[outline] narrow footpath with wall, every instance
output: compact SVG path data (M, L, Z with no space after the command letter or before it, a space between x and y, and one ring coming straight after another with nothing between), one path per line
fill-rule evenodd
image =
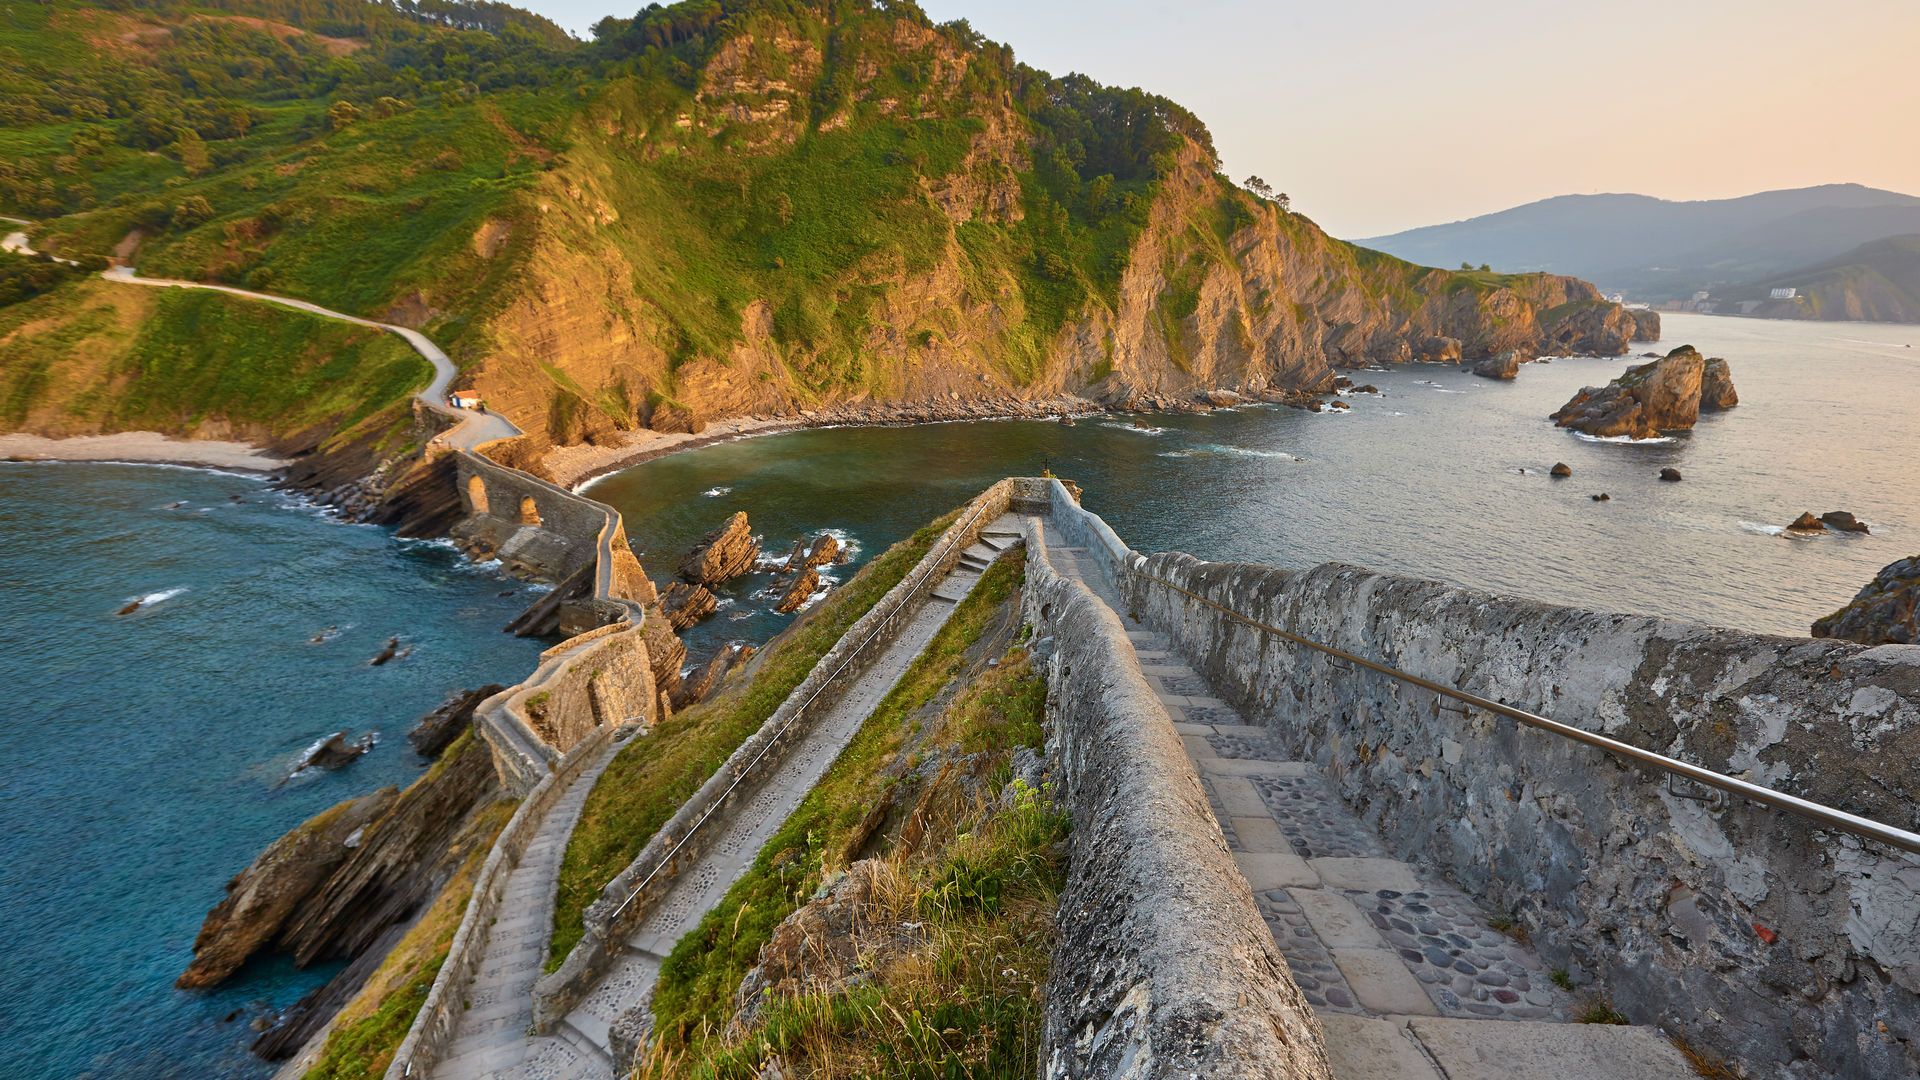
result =
M903 579L899 601L913 600L918 606L837 698L782 747L771 767L759 772L723 767L714 780L740 774L750 783L724 800L728 811L685 863L676 866L625 923L602 911L589 926L614 930L593 930L559 971L534 984L547 955L512 931L489 954L472 989L488 1003L467 1014L431 1075L440 1078L612 1078L622 1074L651 1023L644 1007L666 955L750 866L761 848L824 773L849 740L977 582L986 560L998 555L1005 544L979 538L996 527L989 516L957 522L954 550L930 550L926 568L935 572L922 599L915 599L916 574ZM631 871L608 885L607 898L621 907L642 888ZM831 669L868 628L857 623L815 670ZM655 843L635 861L635 870L662 863ZM550 911L555 880L545 879L542 911ZM670 822L657 839L662 842L687 833ZM870 615L876 624L886 618L883 600ZM800 700L812 687L804 683L788 701ZM787 722L778 712L766 724L774 729ZM1004 494L992 513L1005 509Z
M1571 1023L1580 1011L1572 996L1554 986L1543 961L1522 943L1491 928L1490 917L1467 896L1389 854L1379 839L1344 807L1313 763L1287 760L1261 729L1251 727L1193 670L1170 652L1165 638L1120 612L1118 595L1103 570L1128 558L1100 540L1098 523L1070 521L1077 511L1056 505L1054 515L1029 527L1029 546L1046 554L1029 605L1059 645L1058 680L1070 686L1071 669L1098 661L1087 646L1101 635L1085 618L1054 609L1064 589L1045 580L1048 571L1089 588L1125 635L1123 654L1153 693L1151 701L1130 701L1132 723L1177 733L1213 814L1191 830L1216 835L1243 879L1232 898L1210 902L1201 918L1227 921L1236 907L1251 907L1284 961L1286 975L1324 1034L1327 1073L1308 1058L1280 1068L1275 1054L1223 1062L1215 1075L1303 1078L1329 1074L1339 1080L1463 1080L1468 1077L1531 1076L1571 1080L1683 1080L1693 1072L1672 1044L1652 1029ZM1089 948L1064 925L1055 967L1079 971L1074 952ZM1194 988L1223 1007L1222 968L1206 970ZM1107 1075L1098 1068L1062 1068L1050 1057L1048 1076ZM1070 1027L1049 1040L1056 1047L1089 1040ZM1207 871L1193 867L1182 887L1200 887ZM1129 942L1131 951L1151 957L1151 942ZM1062 544L1064 531L1093 544Z

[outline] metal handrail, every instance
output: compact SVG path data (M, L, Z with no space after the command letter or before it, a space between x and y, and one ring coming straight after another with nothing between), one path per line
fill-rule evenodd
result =
M839 666L816 686L812 693L794 709L789 718L705 811L608 918L607 922L610 927L631 902L640 895L660 872L671 865L680 851L754 770L779 741L866 648L889 628L894 618L917 596L928 580L933 577L949 551L965 536L969 526L987 507L983 503L955 526L959 530L938 549L938 555L921 574L911 590L883 615L878 623L843 659Z
M1361 657L1245 616L1210 599L1135 568L1132 574L1178 592L1249 626L1482 709L1699 783L1920 855L1920 835L1808 800L1732 777L1425 679Z

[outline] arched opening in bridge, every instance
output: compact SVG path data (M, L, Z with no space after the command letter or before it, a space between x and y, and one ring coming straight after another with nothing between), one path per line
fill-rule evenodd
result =
M487 514L489 506L486 489L482 478L478 475L472 475L467 484L469 500L473 514Z
M521 501L519 518L521 525L540 526L541 520L534 501L531 497L524 497Z

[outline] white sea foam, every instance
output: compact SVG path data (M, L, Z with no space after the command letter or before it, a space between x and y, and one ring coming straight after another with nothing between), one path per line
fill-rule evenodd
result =
M1163 434L1167 429L1161 427L1140 427L1130 423L1108 422L1102 422L1100 426L1140 435L1155 436Z
M1739 525L1745 530L1763 535L1774 536L1786 535L1788 531L1783 526L1771 525L1742 520Z
M712 498L723 496L731 492L732 488L729 486L716 486L702 492L703 496Z
M1299 462L1306 460L1285 452L1222 445L1209 444L1180 450L1162 452L1156 456L1171 458L1186 458L1216 455L1227 456L1242 456Z
M834 528L828 528L821 531L835 538L840 548L840 554L836 556L835 564L850 563L857 560L862 550L862 546L859 540L850 533L842 529Z
M1657 445L1675 442L1674 438L1670 436L1661 436L1645 439L1636 439L1629 436L1619 436L1601 437L1574 430L1573 434L1578 438L1585 441L1602 443L1642 445Z
M126 602L137 602L140 608L145 609L190 591L189 587L181 586L152 593L137 597L129 597Z

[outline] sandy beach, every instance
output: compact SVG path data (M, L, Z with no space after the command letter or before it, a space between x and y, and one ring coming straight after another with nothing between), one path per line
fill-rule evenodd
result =
M154 432L125 432L112 434L55 439L26 434L0 434L0 459L84 462L121 462L209 467L262 472L278 472L290 462L275 458L248 444L229 441L176 439Z

